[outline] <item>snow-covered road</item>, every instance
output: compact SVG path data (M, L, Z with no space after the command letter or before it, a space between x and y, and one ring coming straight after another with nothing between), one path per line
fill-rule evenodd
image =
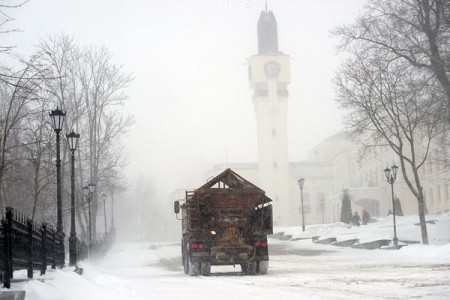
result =
M67 270L50 271L44 281L30 281L26 299L196 299L308 299L409 299L414 298L437 299L449 299L450 291L450 263L442 257L418 261L406 251L374 250L360 250L313 244L310 240L306 241L281 241L271 239L270 243L272 247L269 274L262 276L250 276L242 275L239 267L213 267L211 277L189 277L184 274L180 262L179 244L174 243L160 244L139 243L131 244L116 244L104 259L96 264L82 263L85 271L83 278ZM49 290L44 293L45 298L40 298L43 283L51 284L55 289L52 294ZM426 252L426 246L416 245L421 248ZM73 286L66 291L64 286Z
M26 290L26 300L69 300L73 299L91 300L106 299L110 300L147 299L206 299L210 300L231 299L408 299L416 298L425 299L450 299L450 251L449 214L430 226L432 245L413 244L398 250L366 250L316 244L309 239L299 239L306 236L319 233L323 236L331 235L336 236L339 240L357 237L363 240L387 238L391 235L392 228L390 219L380 220L376 223L365 226L348 228L340 223L309 226L306 233L302 233L299 227L277 229L292 236L289 240L269 239L270 262L268 275L250 276L241 274L239 266L213 267L211 277L188 277L182 271L180 243L176 242L166 243L116 243L103 259L97 262L80 261L80 266L84 268L84 274L80 276L73 272L73 268L68 267L58 270L49 270L45 276L36 275L34 280L18 282L13 282L13 289ZM419 231L414 217L405 217L400 220L398 229L400 238L417 239ZM14 273L16 278L26 278L26 271L19 271Z

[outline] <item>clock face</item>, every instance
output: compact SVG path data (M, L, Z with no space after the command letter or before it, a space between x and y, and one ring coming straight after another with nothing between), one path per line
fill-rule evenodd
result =
M265 73L267 77L277 77L280 71L280 67L278 63L274 61L270 61L265 64L264 69Z

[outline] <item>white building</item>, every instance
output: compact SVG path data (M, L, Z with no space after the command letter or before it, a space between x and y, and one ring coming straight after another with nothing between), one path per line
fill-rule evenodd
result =
M265 10L261 13L258 23L258 53L249 59L249 79L250 87L253 91L253 101L257 123L258 158L256 163L222 164L215 165L205 176L205 180L229 168L267 192L267 196L273 200L275 226L286 225L298 225L302 224L300 188L297 183L299 178L305 178L303 193L303 210L306 224L339 222L344 188L349 191L353 211L367 210L371 216L384 216L392 207L391 186L387 183L383 170L394 163L399 164L398 159L389 148L379 148L370 159L358 162L358 146L351 141L345 133L339 133L324 140L310 151L308 161L298 162L288 162L287 119L288 84L290 83L290 57L278 50L277 25L273 12ZM423 169L422 175L428 211L432 213L450 211L450 192L449 188L450 170L428 162ZM399 174L394 186L396 195L400 198L404 214L418 214L417 201Z

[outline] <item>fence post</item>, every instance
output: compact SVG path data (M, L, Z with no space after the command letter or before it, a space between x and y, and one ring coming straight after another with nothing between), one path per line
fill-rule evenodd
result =
M41 275L45 275L47 267L47 227L45 223L43 223L41 229L41 257L42 261L41 270Z
M29 237L28 244L28 264L27 277L29 278L33 278L33 222L29 219L27 220L28 234L28 239Z
M3 283L5 288L10 288L10 280L12 277L12 210L14 210L10 207L6 207L6 219L2 220L4 233L4 262Z

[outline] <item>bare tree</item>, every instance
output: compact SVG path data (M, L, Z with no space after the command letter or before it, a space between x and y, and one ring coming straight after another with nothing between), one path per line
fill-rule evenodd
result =
M11 0L0 0L0 34L8 34L13 32L17 32L19 30L16 28L9 28L8 26L14 19L9 15L7 11L11 9L19 8L27 2L30 0L23 1ZM0 45L0 52L6 52L10 51L13 47L13 46Z
M21 136L26 124L36 113L36 96L42 82L42 75L46 71L43 69L38 71L33 67L37 57L32 57L29 61L25 62L25 67L24 69L12 74L10 78L17 78L17 80L12 80L7 83L3 82L0 86L0 187L0 208L3 210L7 195L4 181L13 179L5 177L9 169L17 162L23 159L23 153L24 141Z
M354 47L351 53L353 57L347 60L336 77L337 101L347 112L345 120L346 125L354 137L358 137L365 147L371 147L386 146L392 149L399 158L403 178L418 202L418 209L423 243L428 244L428 237L425 219L425 204L422 185L419 170L424 164L427 158L433 141L438 137L446 134L446 129L442 124L440 117L441 100L444 96L441 89L435 89L436 81L435 77L407 63L405 59L398 58L386 50L374 49L367 49Z
M51 95L53 102L67 112L65 120L65 131L69 133L72 129L81 134L80 142L76 153L77 157L76 200L76 212L81 231L81 237L86 236L85 228L88 222L87 205L83 205L82 186L90 182L97 184L97 191L91 204L94 239L96 230L95 226L98 208L97 195L101 194L108 186L111 191L111 185L117 185L126 161L121 138L133 122L132 118L128 116L123 116L119 109L127 97L123 94L123 90L131 79L130 75L124 74L121 68L111 63L112 56L106 48L99 48L92 47L81 50L72 37L62 34L41 40L38 46L39 63L51 72L51 78L46 80L44 88ZM67 147L63 147L63 168L68 158ZM63 169L64 178L69 178L67 170ZM69 187L68 181L63 178L64 186ZM65 198L69 199L69 192L66 188Z
M25 153L24 159L28 162L27 172L24 176L25 189L30 194L32 201L31 210L31 219L35 220L39 207L48 207L48 204L43 205L42 201L48 201L51 188L53 186L55 174L52 162L52 146L53 142L52 135L53 131L49 122L48 117L49 97L39 97L36 102L40 106L33 119L30 119L24 126L24 134L23 134ZM40 210L40 220L46 219L45 211Z
M123 92L131 80L131 75L124 73L121 67L117 66L112 63L112 56L108 50L104 47L100 48L91 47L87 48L83 51L82 59L78 68L79 72L79 79L82 86L84 103L86 110L86 118L83 118L81 128L86 129L83 133L87 138L86 143L82 147L87 146L86 157L88 162L89 177L91 182L97 184L97 188L101 188L102 183L106 188L105 182L110 175L112 170L119 173L125 162L121 146L120 139L126 134L128 129L133 123L133 118L130 116L122 116L120 112L116 108L122 106L127 97ZM99 193L96 193L92 202L93 229L94 237L96 232L96 219L98 208L98 197Z
M47 108L50 110L59 107L68 112L65 118L63 132L67 133L73 130L79 133L79 122L85 110L82 100L80 85L77 75L77 68L80 57L78 47L73 38L61 33L55 36L49 36L44 39L41 39L37 47L37 54L39 57L39 63L49 71L51 75L43 84L43 88L50 96L52 100L51 107ZM64 208L63 211L68 215L69 210L70 188L70 182L69 153L65 138L62 138L62 183L63 199L62 203ZM80 199L81 189L81 180L78 180L79 185L75 189L76 195L76 199ZM84 224L79 216L79 222L82 232L84 236ZM77 207L77 215L84 212ZM79 200L77 204L81 204Z
M436 79L445 96L442 100L442 110L446 112L442 117L450 123L450 6L448 0L370 0L364 14L352 25L340 26L333 33L342 39L341 48L353 47L357 42L359 47L367 50L372 49L389 53L392 58L401 58L413 66L430 72Z

